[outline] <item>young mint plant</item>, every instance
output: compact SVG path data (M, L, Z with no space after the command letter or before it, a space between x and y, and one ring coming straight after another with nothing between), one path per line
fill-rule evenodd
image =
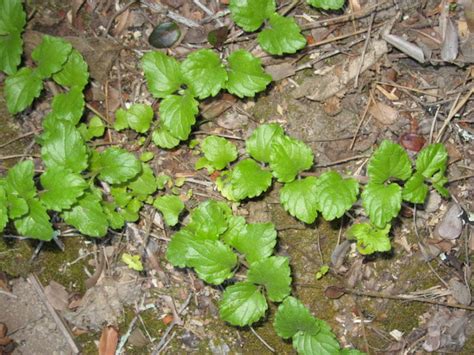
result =
M332 331L330 327L325 321L315 318L303 304L296 298L289 295L278 308L273 325L275 330L279 336L285 339L292 339L293 347L297 350L298 354L339 354L340 346L336 339L335 335Z
M21 61L21 57L23 50L23 43L21 35L26 23L26 15L23 9L21 0L9 0L0 2L0 71L2 71L9 75L14 74L17 70L17 68Z
M200 143L200 147L205 156L196 161L195 168L198 170L203 168L207 168L208 172L211 173L215 170L223 170L228 164L237 159L237 147L224 138L215 136L208 136Z
M276 13L276 5L274 0L261 0L257 1L245 0L230 0L229 7L233 21L247 32L253 32L257 30L268 20L268 25L258 34L257 38L258 42L263 49L269 53L274 55L291 54L303 48L306 44L306 39L301 33L301 29L293 18L285 17Z
M304 222L310 224L314 222L318 214L318 196L317 177L308 177L303 179L294 181L286 184L283 187L280 191L280 201L286 211L291 215Z
M355 224L350 227L346 234L349 239L357 240L357 248L359 252L363 255L367 255L376 252L386 252L391 250L391 245L390 240L388 235L391 228L391 224L386 224L384 228L379 228L368 223L358 223L360 224Z
M307 0L307 3L314 7L323 9L324 10L338 10L342 8L344 6L345 0Z
M261 162L266 163L270 163L270 157L272 144L273 140L279 137L283 137L284 133L283 129L280 125L276 124L263 124L254 130L252 134L246 141L246 151L255 159Z
M152 134L152 141L160 147L169 149L178 145L180 141L187 139L195 122L198 111L198 102L195 98L202 99L216 95L221 89L226 89L231 93L241 97L247 96L252 97L258 92L263 91L271 81L271 76L264 72L260 60L246 51L240 50L233 53L227 58L228 66L226 67L216 52L208 49L202 49L191 53L181 64L175 59L160 52L151 52L144 55L142 59L142 67L144 71L150 93L157 98L162 99L159 110L160 118L160 125Z

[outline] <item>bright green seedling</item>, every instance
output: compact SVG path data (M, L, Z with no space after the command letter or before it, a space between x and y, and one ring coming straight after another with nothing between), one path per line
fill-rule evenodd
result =
M328 265L322 265L319 270L319 271L316 272L315 276L316 280L320 280L321 279L328 273L330 269Z
M291 296L286 298L278 308L273 325L275 330L279 336L285 339L292 339L293 346L299 354L339 354L340 346L335 335L328 324L324 321L312 316L308 309L297 299Z
M357 240L357 248L360 253L364 255L371 254L377 252L386 252L391 250L391 245L389 237L389 233L391 228L391 224L387 224L384 228L378 228L368 223L362 223L356 224L350 227L346 234L349 239Z
M21 0L2 0L0 3L0 71L2 71L9 75L14 74L17 70L17 68L21 61L21 55L23 51L23 43L21 35L26 23L26 15L23 9Z
M312 5L311 6L325 10L338 10L342 8L344 6L345 0L306 0L308 4Z
M257 93L264 90L271 81L271 77L263 70L260 60L244 50L239 50L231 54L227 59L227 66L223 63L217 53L208 49L202 49L192 53L181 63L161 52L151 52L144 55L141 61L150 93L157 98L162 99L159 110L160 124L152 134L152 141L160 147L168 149L174 148L182 141L187 139L195 122L199 111L197 99L204 99L210 96L214 96L225 88L231 93L240 97L252 97ZM124 127L122 118L119 122L119 128Z
M184 204L178 196L171 195L159 196L154 202L153 206L159 210L163 215L164 220L169 226L173 226L177 224L179 216L184 209L185 208Z
M199 169L206 168L210 174L215 170L221 170L227 166L228 164L237 159L237 150L236 146L225 139L221 137L213 136L208 136L202 141L200 145L201 149L204 154L204 157L202 157L195 163L195 168L199 170Z
M268 19L268 22L263 30L258 35L257 40L261 47L270 54L278 55L295 53L306 45L306 40L294 18L281 16L276 11L276 5L274 0L261 0L257 1L247 0L230 0L229 8L233 21L247 32L252 32L257 31Z
M123 253L121 259L130 269L138 271L143 271L143 264L142 264L140 255L132 255L127 253Z

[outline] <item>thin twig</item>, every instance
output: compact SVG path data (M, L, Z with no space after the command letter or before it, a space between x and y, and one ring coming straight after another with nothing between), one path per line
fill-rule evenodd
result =
M256 336L258 340L262 342L262 344L266 347L273 353L274 353L277 351L272 347L256 332L252 326L250 326L250 329L252 333Z
M369 26L368 28L367 35L362 52L360 56L357 70L354 82L354 88L358 88L358 82L360 73L363 66L364 59L368 46L370 39L373 23L375 17L375 13L374 11L371 15L369 22Z
M16 137L8 141L7 142L0 145L0 149L5 147L17 141L30 136L33 135L37 134L39 132L34 131L33 132L29 132L22 135Z
M353 136L353 138L349 147L349 150L352 150L355 144L356 140L358 136L359 131L364 121L369 109L372 99L372 95L370 95L366 106L362 115L361 119L360 119L355 132Z
M467 175L456 178L454 178L448 181L447 184L448 184L459 181L464 180L470 179L474 177L474 174L470 174L472 175Z
M431 144L433 140L433 135L437 119L440 109L441 106L439 105L437 108L436 112L433 118L431 127L430 131L429 140L429 144Z
M324 164L320 164L315 166L315 168L322 168L337 165L344 163L350 162L350 161L362 159L367 158L370 156L368 155L355 155L357 156L353 156L335 161Z

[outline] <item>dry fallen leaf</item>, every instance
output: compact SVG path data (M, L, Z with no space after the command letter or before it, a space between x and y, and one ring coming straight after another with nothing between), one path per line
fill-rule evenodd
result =
M398 119L399 115L398 111L390 106L383 103L379 102L374 103L372 102L369 108L369 112L376 120L385 125L390 125L394 123Z
M415 133L404 133L400 138L400 143L403 147L407 149L415 152L419 152L423 147L426 142L426 139L420 135L419 135Z
M330 116L335 116L338 114L342 111L341 103L340 99L336 96L333 96L329 98L324 102L323 108L326 114Z
M452 295L456 300L458 302L461 304L465 305L469 305L471 302L471 295L468 287L463 283L454 278L452 278L449 282L449 287L451 291Z
M337 299L341 297L345 294L345 292L344 288L336 286L330 286L326 288L324 292L325 296L331 299Z
M458 205L453 203L449 207L439 223L437 225L434 231L434 235L440 238L449 240L458 238L462 231L463 225L461 217L462 213L461 209Z
M102 331L99 343L99 355L114 355L117 347L119 336L118 331L115 327L111 326L105 326Z
M49 285L45 286L44 292L49 302L50 302L54 309L61 311L65 311L68 307L69 299L69 294L66 290L64 286L54 281L50 281Z
M163 323L166 325L170 324L174 319L173 315L169 314L165 315L162 319Z

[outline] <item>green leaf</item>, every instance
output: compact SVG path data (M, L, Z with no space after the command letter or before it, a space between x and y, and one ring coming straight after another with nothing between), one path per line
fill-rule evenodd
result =
M107 233L108 225L108 221L107 216L104 211L101 204L101 198L90 192L86 192L71 209L63 212L63 217L66 223L78 229L83 234L93 237L103 237Z
M236 216L232 215L228 217L228 227L226 231L220 236L220 239L224 242L229 245L233 245L235 238L245 230L246 224L245 218L241 216Z
M114 128L119 131L129 127L139 133L144 133L148 131L154 114L152 109L149 105L141 104L134 104L127 110L121 109L121 108L116 111L116 120L114 124Z
M140 255L132 255L127 253L123 253L121 259L129 268L140 272L144 270Z
M83 139L79 132L72 123L64 121L57 121L55 124L50 126L44 130L42 137L42 146L41 153L43 161L46 167L49 168L57 167L65 169L69 169L73 172L80 173L88 167L88 159L86 147Z
M294 297L288 296L278 308L273 325L277 334L284 339L288 339L300 332L311 334L317 334L321 329L316 319L303 304L302 302Z
M26 15L23 9L22 2L21 0L4 0L0 2L0 34L11 33L21 33L26 23Z
M412 169L411 168L411 163L407 153L401 146L385 139L374 153L369 161L367 171L371 182L381 184L385 183L389 178L396 178L405 181L411 176Z
M27 67L20 68L20 70L6 78L5 83L4 92L8 111L13 114L23 111L26 108L31 105L34 99L39 96L43 88L43 83L40 76L38 75L37 71Z
M111 147L97 155L93 156L91 167L92 172L97 173L100 179L111 184L116 184L128 181L136 176L141 172L142 168L141 162L131 153L123 149L119 148Z
M171 135L182 140L186 140L191 132L191 128L194 124L196 120L195 117L198 112L198 102L189 93L185 93L183 96L179 95L170 95L161 101L159 109L160 119L163 126Z
M232 246L236 248L240 253L245 254L246 260L250 263L252 263L268 257L272 255L276 244L277 233L273 224L271 223L257 223L246 225L245 229L237 236L236 236L232 242Z
M204 240L193 244L187 255L187 266L193 267L200 278L206 282L215 285L219 285L227 279L233 276L233 270L237 263L237 257L230 247L217 240Z
M57 119L59 119L70 122L75 126L79 122L83 114L84 106L85 104L82 89L78 87L73 87L70 91L66 93L58 94L53 98L52 105L52 109L54 114Z
M418 204L423 204L429 190L428 186L424 182L424 176L419 172L415 172L405 184L402 192L402 196L403 200L413 203Z
M166 254L167 259L173 266L182 268L187 266L188 257L191 253L194 246L198 241L194 237L191 231L186 229L182 229L174 234L168 244Z
M8 213L10 218L13 219L25 216L29 211L29 207L26 199L25 199L14 194L7 194L8 209Z
M263 317L268 307L267 303L264 296L260 291L258 287L248 282L240 282L226 288L219 303L219 311L221 319L235 326L241 326L250 325Z
M117 206L112 202L107 202L103 200L100 202L102 203L102 207L104 212L107 217L107 220L110 226L110 228L115 229L122 229L125 224L125 220L123 216L117 211Z
M120 185L122 186L112 186L110 190L110 192L116 203L118 207L123 208L131 201L133 197L132 196L128 191L126 186Z
M294 180L298 173L305 170L310 169L313 164L314 157L311 149L301 141L287 136L277 138L272 142L270 158L270 168L272 169L273 175L277 178L279 182L290 182Z
M8 210L7 206L8 204L6 192L3 186L1 184L0 187L0 234L4 229L8 221Z
M263 91L272 80L271 76L264 71L260 60L245 50L237 50L231 54L228 58L229 67L228 72L228 79L226 87L229 92L241 98L246 97L254 97L256 93Z
M158 127L160 128L155 129L152 134L152 139L153 143L159 147L166 149L170 149L175 147L179 144L180 140L172 135L167 129L163 127Z
M293 338L293 347L297 350L298 354L307 354L330 355L339 354L340 347L333 333L325 331L321 331L315 335L304 332L298 332Z
M178 218L181 213L185 207L184 203L181 201L179 197L172 195L159 196L154 202L153 206L159 210L163 215L164 218L167 225L172 226L176 225L178 222Z
M143 205L143 204L139 199L135 198L134 198L130 200L130 202L124 207L126 208L122 208L119 212L125 220L125 221L130 222L134 222L138 221L139 217L140 217L139 212Z
M340 355L365 355L367 354L356 349L351 349L345 348L340 351Z
M45 190L42 193L40 198L44 205L48 208L59 212L72 206L84 192L84 191L88 186L87 182L79 175L67 170L65 170L61 167L54 167L47 170L40 176L41 184Z
M209 49L202 49L191 53L187 57L181 64L181 71L187 86L191 89L195 97L200 99L204 99L210 96L215 96L224 87L227 80L227 73L217 53Z
M212 168L217 170L221 170L227 166L231 162L237 159L237 150L236 146L224 138L216 136L208 136L202 141L200 145L203 152L206 160Z
M314 7L319 8L326 10L338 10L342 8L344 6L345 0L307 0L307 3Z
M390 240L388 236L391 228L391 224L387 224L384 228L378 228L367 223L361 223L359 224L355 224L348 230L346 234L349 239L353 239L357 240L357 248L360 253L364 255L371 254L375 252L383 252L390 251L391 247Z
M257 30L269 16L276 11L275 0L261 0L257 1L251 0L231 0L229 4L229 10L230 10L232 19L238 26L243 28L247 32L253 32Z
M393 183L386 186L381 184L369 183L366 186L362 194L362 204L372 223L377 227L382 228L395 217L397 216L401 208L402 197L401 188L399 185Z
M44 35L41 42L33 51L31 55L37 64L38 65L37 70L42 79L48 78L52 75L60 71L67 60L72 50L71 44L60 38L47 35Z
M448 158L448 154L446 149L443 144L437 143L439 144L432 144L424 148L418 155L416 161L416 168L417 172L422 174L426 178L431 178L436 172L440 171L445 172Z
M190 221L186 228L194 233L197 238L205 240L208 239L215 240L228 229L228 225L227 221L231 214L231 210L225 203L212 200L208 200L202 203L191 212Z
M21 57L23 50L23 43L22 38L20 32L16 32L5 35L0 35L0 71L2 71L9 75L14 74L17 70L17 68L21 61Z
M322 174L317 180L317 188L318 210L320 210L325 220L331 221L342 216L345 212L349 210L356 201L359 191L359 184L355 179L351 178L343 179L336 171L330 171Z
M269 53L274 55L291 54L303 48L306 44L306 38L301 34L301 30L294 18L282 16L276 13L275 13L270 16L269 20L270 28L266 28L258 34L258 42L263 49Z
M318 198L317 179L314 177L308 177L303 179L294 181L286 184L284 186L280 191L280 200L285 210L293 216L306 223L310 224L314 222L318 214Z
M142 67L144 71L150 93L157 98L164 98L178 90L183 82L180 70L180 66L174 57L171 57L161 52L156 51L147 53L141 58Z
M291 274L288 258L280 256L271 256L271 257L255 262L251 264L248 273L248 281L258 285L263 285L266 289L268 297L272 302L280 302L291 293L291 280L290 272Z
M448 181L448 180L446 176L445 177L444 172L439 171L441 172L436 173L431 180L433 186L437 191L440 195L446 198L449 197L449 192L444 186Z
M45 241L49 241L53 239L54 235L54 231L50 222L50 218L47 213L46 208L40 201L35 198L28 199L28 213L23 217L14 220L14 225L19 233L24 236Z
M53 78L55 82L63 86L71 88L76 87L82 91L87 84L89 79L88 66L80 52L73 48L67 60L60 71L53 75Z
M132 190L133 194L143 200L145 200L148 196L153 194L158 188L158 184L155 176L153 171L149 165L142 162L141 164L142 168L141 172L126 184Z
M265 124L261 125L253 131L252 135L246 140L246 149L249 154L255 159L261 162L268 163L270 162L271 147L273 140L277 137L282 137L284 134L283 128L279 125L275 123L270 124Z
M87 141L95 137L102 137L105 131L105 126L103 122L98 116L94 115L90 120L87 127L87 135L85 139Z
M34 164L32 160L26 160L16 164L11 168L8 171L7 175L5 179L5 183L4 187L8 195L14 195L20 197L24 199L29 199L33 198L36 194L36 189L33 178L34 176Z
M232 170L227 175L223 173L223 186L219 189L223 194L222 190L226 188L225 186L230 189L232 200L242 200L248 198L252 198L260 195L271 186L272 176L270 172L263 170L253 159L244 159L236 164Z

